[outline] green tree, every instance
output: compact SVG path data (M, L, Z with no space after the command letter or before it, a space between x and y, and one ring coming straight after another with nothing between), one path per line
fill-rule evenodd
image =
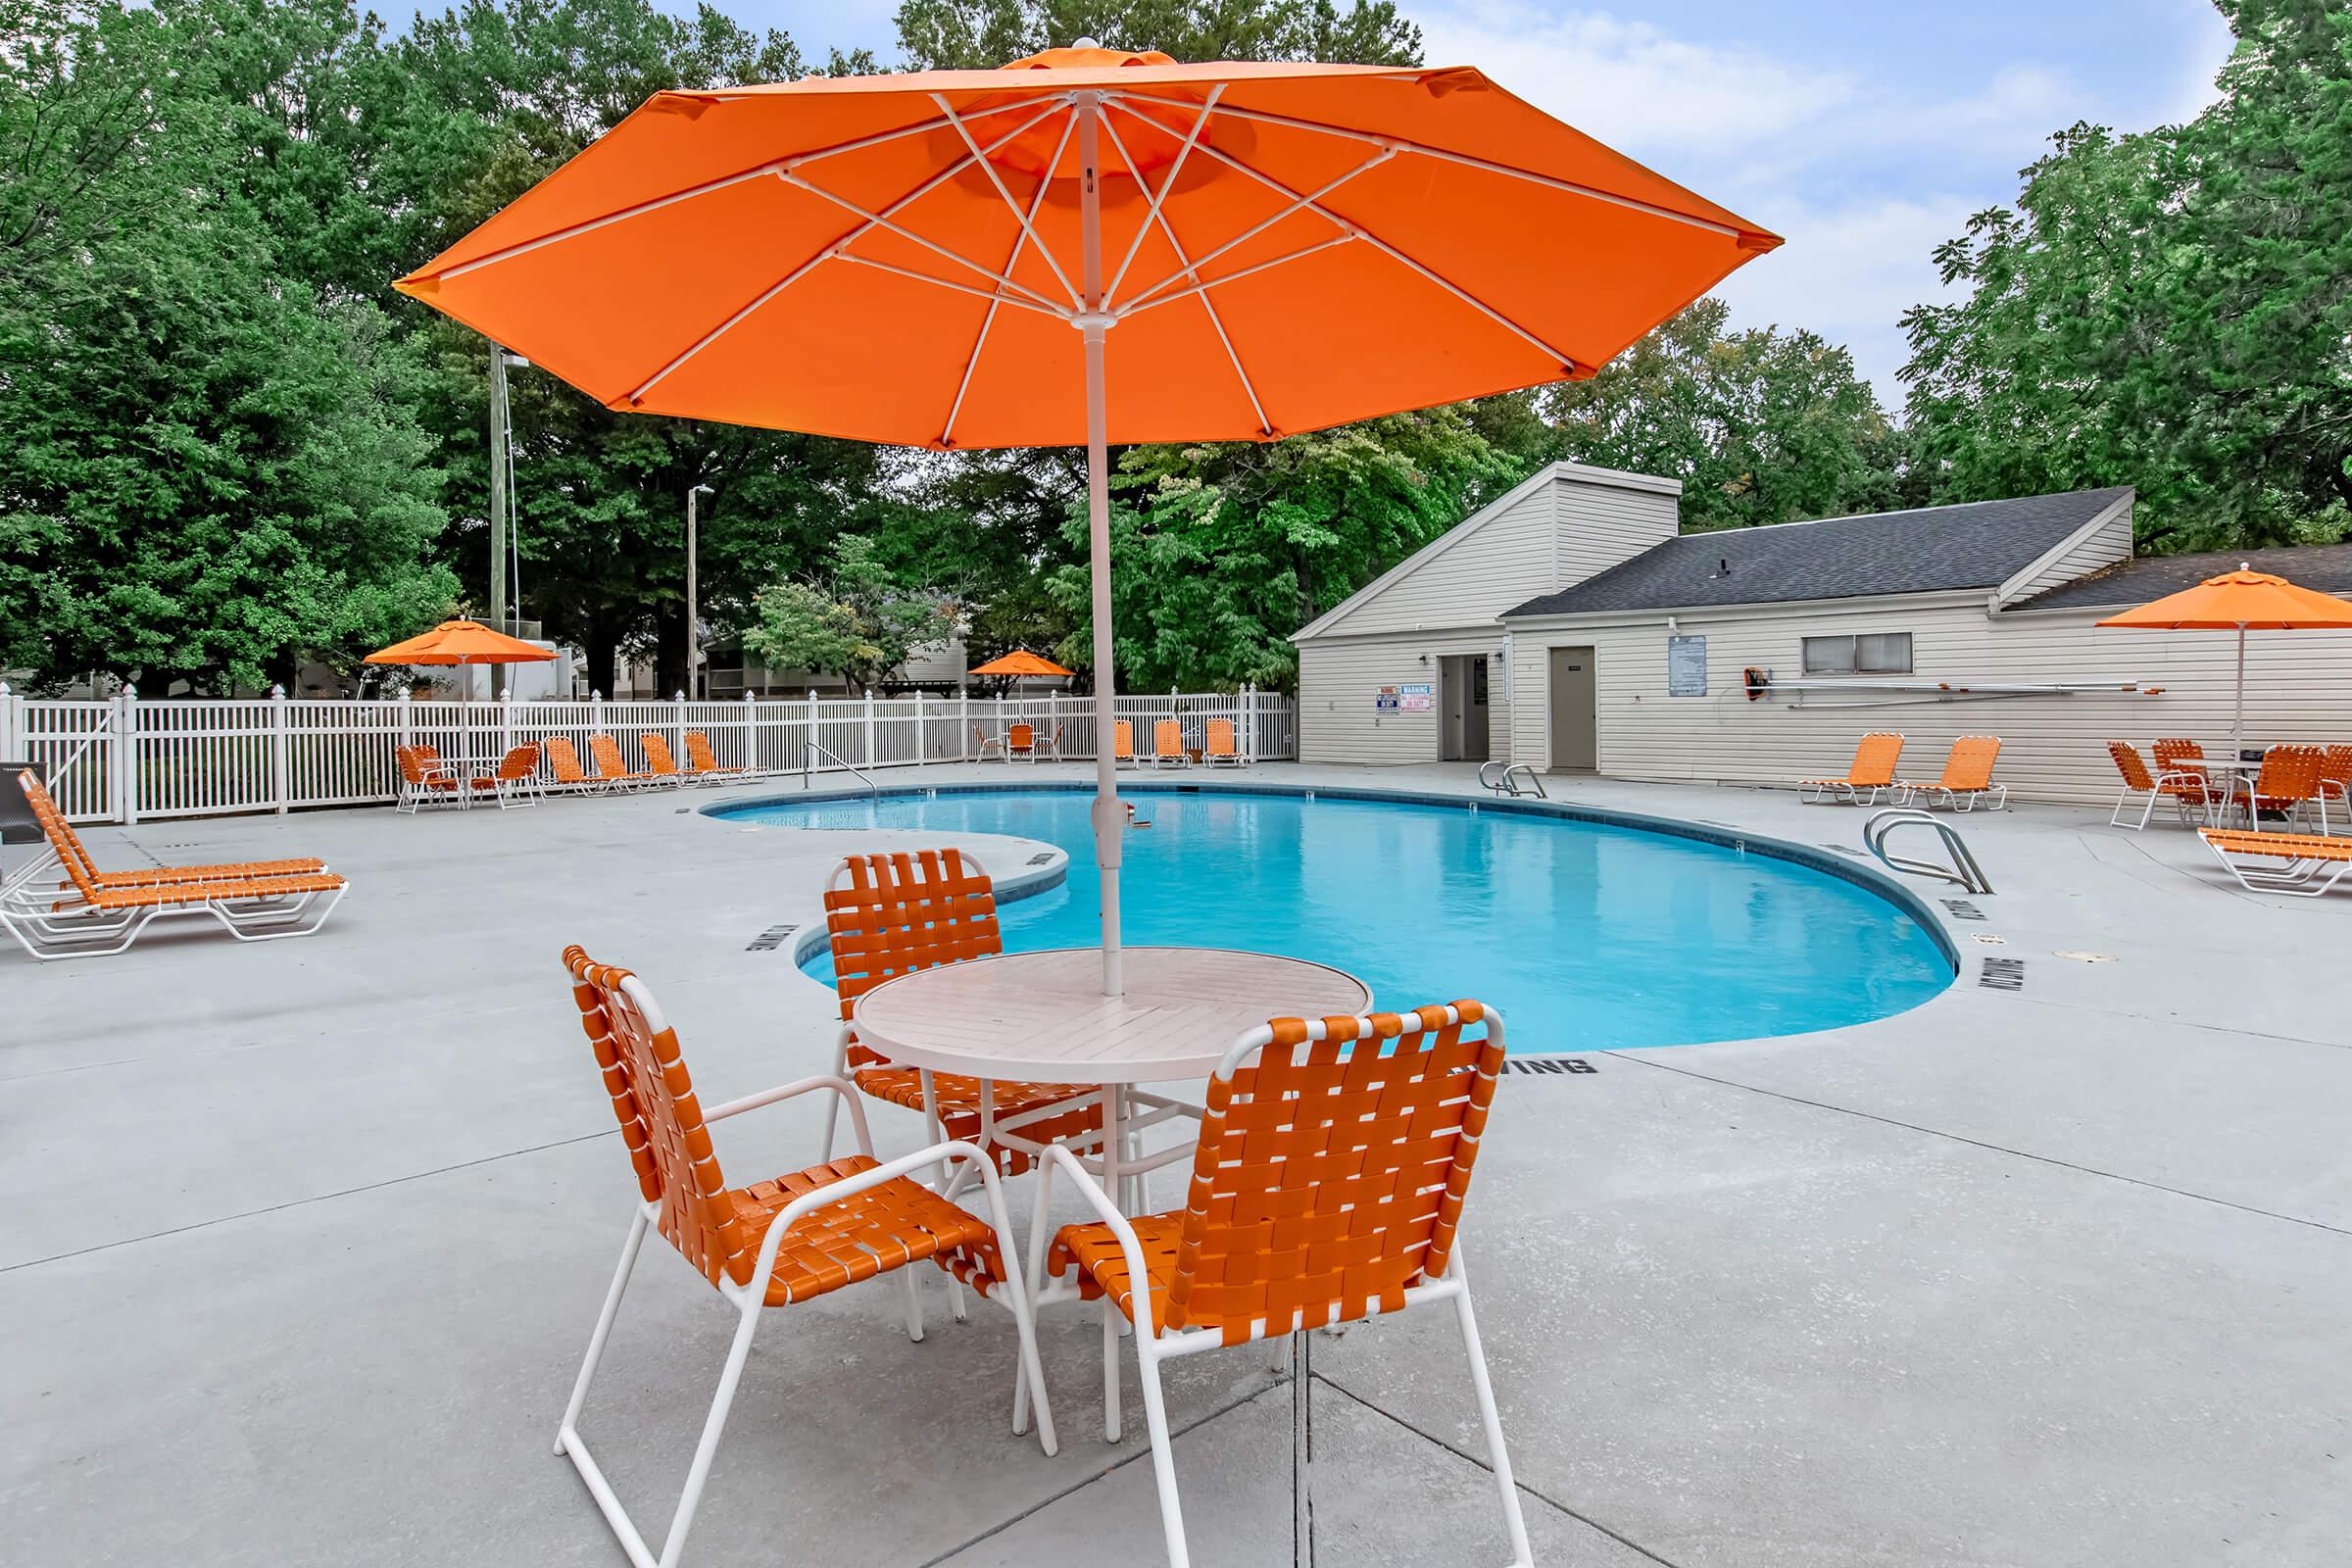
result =
M1313 60L1411 66L1421 62L1421 31L1400 16L1393 0L1352 0L1344 13L1333 0L906 0L896 15L901 45L913 69L988 69L1088 36L1119 50L1159 50L1181 61L1249 60Z
M1711 297L1686 309L1588 380L1545 388L1533 400L1549 437L1520 433L1513 446L1523 453L1677 478L1685 483L1680 514L1687 529L1743 526L1886 510L1902 502L1900 438L1846 351L1808 331L1767 327L1728 331L1728 307Z
M952 635L958 615L954 601L939 593L904 587L883 564L871 539L852 534L837 538L830 553L830 574L820 582L785 582L761 592L755 600L756 620L743 632L744 649L773 668L840 673L858 690L869 690L905 663L914 650Z
M2080 123L2053 139L2053 151L2026 171L2017 206L1981 213L1936 258L1961 299L1909 312L1908 417L1926 481L1939 501L2120 483L2138 486L2142 546L2176 549L2335 539L2352 529L2352 11L2328 0L2230 0L2223 6L2238 36L2215 104L2188 123L2126 137Z

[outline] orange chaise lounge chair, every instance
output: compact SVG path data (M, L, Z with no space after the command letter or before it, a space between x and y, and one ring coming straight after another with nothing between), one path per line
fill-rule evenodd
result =
M1898 781L1892 788L1897 803L1908 806L1924 798L1959 810L1973 810L1979 800L1991 796L1990 809L2002 809L2006 803L2006 785L1992 782L1992 771L2003 743L1994 735L1960 736L1951 747L1942 774L1934 782Z
M1896 768L1903 746L1903 736L1892 732L1872 732L1862 737L1847 775L1840 778L1815 778L1798 781L1808 803L1873 804L1885 793L1894 789Z
M717 783L727 778L745 775L748 770L741 766L721 766L717 761L708 735L701 730L688 730L683 736L691 776L704 783Z
M35 958L44 960L112 955L126 951L153 920L172 915L210 914L241 942L312 935L322 925L348 885L316 858L100 871L36 774L26 770L17 779L46 839L47 853L0 887L0 921ZM52 886L38 886L54 868L67 874Z

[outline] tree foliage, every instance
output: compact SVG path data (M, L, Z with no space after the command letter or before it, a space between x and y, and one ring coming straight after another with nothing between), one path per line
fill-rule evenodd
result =
M2188 123L2131 136L2081 123L2054 138L2052 152L2026 171L2017 207L1984 211L1936 254L1946 281L1965 289L1958 301L1909 312L1908 417L1929 490L1952 501L2126 482L2139 487L2142 542L2173 549L2339 538L2352 526L2352 11L2329 0L2224 0L2238 39L2214 105Z
M896 16L901 45L913 69L990 69L1087 36L1117 50L1159 50L1181 61L1245 60L1332 61L1413 66L1421 62L1421 30L1400 16L1393 0L1351 0L1344 13L1333 0L905 0Z
M872 539L846 533L833 541L829 574L820 581L790 581L764 590L755 600L756 620L743 632L744 648L773 668L840 673L858 690L870 689L922 646L944 640L955 629L958 611L953 601L936 594L906 590L878 556Z

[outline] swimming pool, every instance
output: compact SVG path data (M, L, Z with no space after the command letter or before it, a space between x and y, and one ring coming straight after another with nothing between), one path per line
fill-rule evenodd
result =
M1207 789L1126 794L1152 827L1128 832L1121 891L1127 942L1246 948L1333 963L1365 979L1383 1008L1473 996L1505 1011L1513 1054L1682 1045L1810 1031L1878 1018L1916 1005L1951 984L1954 968L1936 939L1894 903L1853 882L1785 858L1615 824L1441 805ZM751 803L712 811L725 819L821 829L883 829L1004 834L1053 843L1069 854L1063 885L1000 906L1005 946L1014 951L1095 944L1098 895L1086 790L1005 789L825 801ZM808 967L829 983L829 956L820 947Z

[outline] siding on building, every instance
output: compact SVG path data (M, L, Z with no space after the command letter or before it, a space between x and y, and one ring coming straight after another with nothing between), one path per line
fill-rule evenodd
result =
M1675 536L1680 483L1562 463L1539 472L1298 633L1300 757L1311 761L1400 764L1432 761L1439 758L1438 712L1379 714L1373 697L1381 685L1439 684L1439 659L1449 654L1488 655L1490 756L1506 756L1510 733L1510 696L1500 659L1504 643L1499 613L1532 596L1589 576Z
M2004 741L1997 776L2021 799L2087 803L2112 800L2119 781L2103 743L2113 737L2145 747L2157 736L2188 736L2218 755L2230 735L2236 639L2229 632L2095 629L2100 611L1989 614L1981 594L1908 596L1675 613L1680 634L1707 637L1707 696L1667 696L1667 612L1512 623L1512 758L1548 767L1548 647L1591 645L1596 652L1600 772L1611 777L1770 785L1844 770L1862 732L1888 728L1906 735L1902 776L1935 778L1952 740L1963 734L1993 733ZM2250 741L2352 741L2352 632L2255 632L2248 636L2246 735ZM2159 695L2087 694L1945 703L1855 684L1846 692L1772 690L1753 703L1744 696L1742 669L1753 664L1783 679L1798 678L1803 636L1907 630L1913 637L1914 678L1967 683L2146 683L2164 688ZM1837 709L1846 702L1895 705Z
M2002 605L2011 604L2077 579L2098 569L2131 559L2134 545L2132 500L2128 496L2053 558L2004 587L1995 600Z

